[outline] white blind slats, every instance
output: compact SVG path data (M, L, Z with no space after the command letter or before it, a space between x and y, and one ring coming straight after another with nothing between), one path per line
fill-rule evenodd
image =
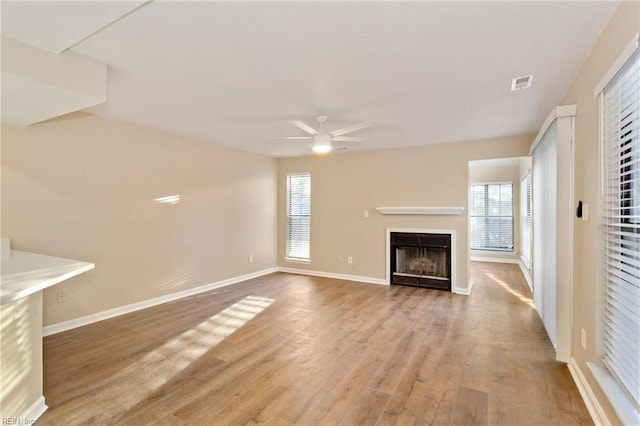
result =
M509 251L513 250L513 183L488 184L471 184L471 191L470 223L471 231L471 248L478 250L488 250Z
M619 268L610 267L606 269L608 273L612 275L611 279L612 279L609 291L616 292L616 285L618 286L617 290L621 293L621 289L629 289L635 286L637 290L638 286L637 278L627 272L629 268L625 265L619 264ZM631 307L634 303L632 302L634 295L632 291L627 291L627 297L633 298L628 302ZM623 307L617 307L621 309Z
M612 369L616 376L624 381L633 381L633 366L628 363L624 361L624 353L620 352L613 352L610 356L607 363L610 369ZM609 341L613 345L619 342Z
M520 186L520 216L521 238L521 254L529 263L531 259L531 218L532 211L531 206L531 173L527 172L521 179Z
M602 275L605 289L604 326L604 363L639 407L640 404L640 191L640 55L636 52L618 74L602 91L602 121L603 127L602 150L603 157L601 174L602 192L600 206L602 237Z
M611 259L608 261L616 263L609 263L610 266L614 267L622 263L622 264L630 266L637 269L636 275L640 277L640 259L632 259L633 254L633 250L623 249L621 250L613 250L607 255Z
M631 78L628 79L620 82L618 91L616 89L616 94L619 100L619 104L621 107L616 113L615 115L620 116L620 115L624 116L629 110L633 110L632 107L634 99L634 92L636 92L640 86L639 82ZM637 72L637 69L634 70Z
M629 301L629 304L624 304L625 300L632 296L630 291L625 290L626 286L617 284L619 286L611 288L611 297L618 302L621 302L619 306L613 307L608 307L607 312L617 312L626 313L626 314L630 321L634 322L636 325L640 325L640 319L635 313L640 306L640 302L636 300L635 302ZM640 335L640 330L632 328L628 330L629 334Z
M640 347L633 343L635 338L637 342L638 336L623 335L616 333L612 333L606 337L606 342L615 348L610 353L610 359L616 359L615 365L620 369L616 372L620 375L621 373L626 376L631 376L634 374L635 366L633 361L624 356L626 352L633 351L637 352ZM616 320L623 320L620 318L616 318Z
M310 174L291 174L287 176L287 244L286 249L288 258L306 260L310 259L310 221L311 215Z
M633 340L633 336L620 335L613 333L606 338L608 343L617 348L611 352L611 358L617 358L616 364L620 365L621 370L625 372L629 375L633 374L634 366L633 362L630 360L625 358L624 353L631 350L637 349L637 347L632 344ZM635 336L636 340L637 336Z

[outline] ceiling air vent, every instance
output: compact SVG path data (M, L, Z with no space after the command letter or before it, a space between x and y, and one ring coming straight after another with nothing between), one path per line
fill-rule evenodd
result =
M530 74L525 76L513 78L511 86L511 91L516 91L518 90L530 88L532 84L534 75Z

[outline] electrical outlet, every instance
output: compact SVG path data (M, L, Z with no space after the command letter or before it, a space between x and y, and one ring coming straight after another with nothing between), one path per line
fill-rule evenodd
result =
M369 211L370 210L366 209L364 211L364 217L367 218L369 217Z
M66 291L62 290L61 290L57 292L57 303L63 303L66 301L67 295Z
M251 253L248 257L248 261L249 263L253 263L254 259L252 254Z
M347 259L347 263L349 264L353 264L353 258L352 256L348 256Z
M583 349L586 349L587 344L586 340L586 331L583 327L581 330L581 347L582 345Z

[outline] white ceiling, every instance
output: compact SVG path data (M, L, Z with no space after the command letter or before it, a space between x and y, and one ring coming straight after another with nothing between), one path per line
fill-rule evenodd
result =
M310 154L306 142L274 142L269 136L303 136L303 132L289 122L298 119L314 125L313 117L322 114L330 116L325 128L329 131L363 121L373 122L377 126L352 135L369 137L368 142L349 145L349 150L374 149L468 140L537 132L549 112L561 99L617 6L618 2L269 2L205 2L155 1L141 7L73 46L71 50L109 64L108 103L89 112L274 157ZM49 28L56 28L61 14L38 12L43 3L57 5L65 2L26 2ZM3 33L8 20L14 28L26 25L30 13L13 14L4 5L2 12ZM532 89L510 92L511 78L534 73L535 77ZM77 2L86 8L99 2ZM72 25L67 14L63 25Z
M144 0L130 0L128 1L107 1L93 2L71 1L2 1L1 7L2 17L2 34L4 35L41 48L54 53L60 53L141 6Z

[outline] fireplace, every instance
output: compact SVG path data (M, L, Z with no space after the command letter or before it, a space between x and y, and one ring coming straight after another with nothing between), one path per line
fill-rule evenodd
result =
M440 290L451 291L452 285L452 241L451 234L436 233L390 232L389 241L389 258L390 284L414 286Z

